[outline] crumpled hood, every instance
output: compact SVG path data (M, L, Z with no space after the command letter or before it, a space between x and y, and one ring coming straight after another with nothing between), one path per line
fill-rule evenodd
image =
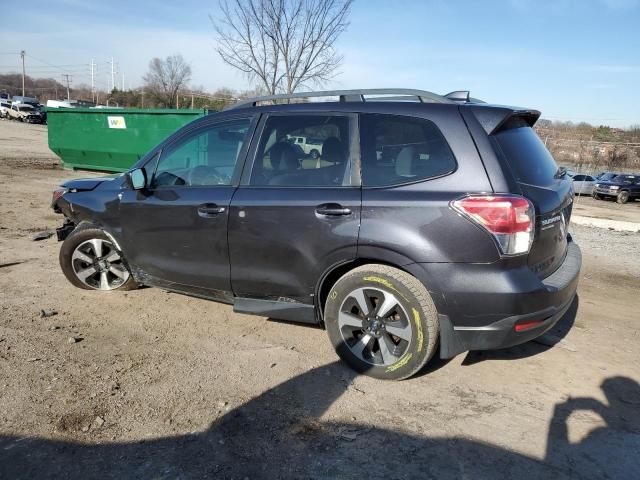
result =
M95 189L98 185L104 182L108 181L112 181L122 176L122 173L118 173L105 176L90 178L83 178L70 180L62 184L62 187L70 190L83 191L87 191Z

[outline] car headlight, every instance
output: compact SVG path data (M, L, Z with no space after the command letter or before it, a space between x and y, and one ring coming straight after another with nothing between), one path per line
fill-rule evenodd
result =
M600 186L597 182L594 186L595 188L599 188Z

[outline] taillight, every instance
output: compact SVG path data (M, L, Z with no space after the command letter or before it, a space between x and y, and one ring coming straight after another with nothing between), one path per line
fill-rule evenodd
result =
M52 196L52 204L53 204L68 191L66 188L59 188L55 190L54 189Z
M500 250L503 255L516 255L528 253L534 236L535 216L533 205L525 198L517 195L469 195L452 202L452 207L463 215L482 227L492 235L496 241Z

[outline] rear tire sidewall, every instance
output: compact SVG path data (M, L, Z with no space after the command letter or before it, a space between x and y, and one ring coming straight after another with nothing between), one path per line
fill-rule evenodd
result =
M77 246L88 240L95 239L99 239L114 243L102 230L93 228L86 228L84 229L76 230L64 240L59 253L59 260L61 268L65 276L70 283L79 288L87 290L94 290L103 292L114 291L121 291L135 289L137 285L131 274L125 283L111 290L100 290L94 289L83 283L76 275L73 269L72 260L72 256ZM120 252L123 259L122 253Z
M405 272L390 267L374 265L356 268L339 279L330 291L325 305L324 316L325 324L330 341L340 358L356 371L378 379L391 380L399 380L410 377L419 371L433 355L436 347L438 331L438 321L435 307L426 289L416 279ZM344 300L352 291L364 287L368 287L389 292L395 295L408 315L412 328L412 339L406 352L394 364L376 366L364 361L352 353L342 336L338 323L338 314ZM415 292L420 286L423 290L420 295L423 299L422 304Z

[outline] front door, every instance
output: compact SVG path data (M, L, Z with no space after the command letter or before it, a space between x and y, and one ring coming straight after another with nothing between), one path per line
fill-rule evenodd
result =
M251 126L251 118L236 118L232 120L203 125L188 131L162 150L154 172L149 172L149 187L139 191L130 190L123 192L121 202L121 216L125 255L133 270L147 284L190 291L213 297L219 296L231 291L227 237L227 227L230 201L236 188L246 149L247 140Z
M319 278L330 266L355 258L360 220L361 198L358 170L353 161L358 159L352 147L356 122L352 115L323 113L319 114L275 114L263 117L260 138L256 145L252 170L243 179L232 200L229 219L229 237L232 285L234 293L238 296L313 303L313 294ZM321 153L318 157L305 152L295 141L300 136L316 142Z

